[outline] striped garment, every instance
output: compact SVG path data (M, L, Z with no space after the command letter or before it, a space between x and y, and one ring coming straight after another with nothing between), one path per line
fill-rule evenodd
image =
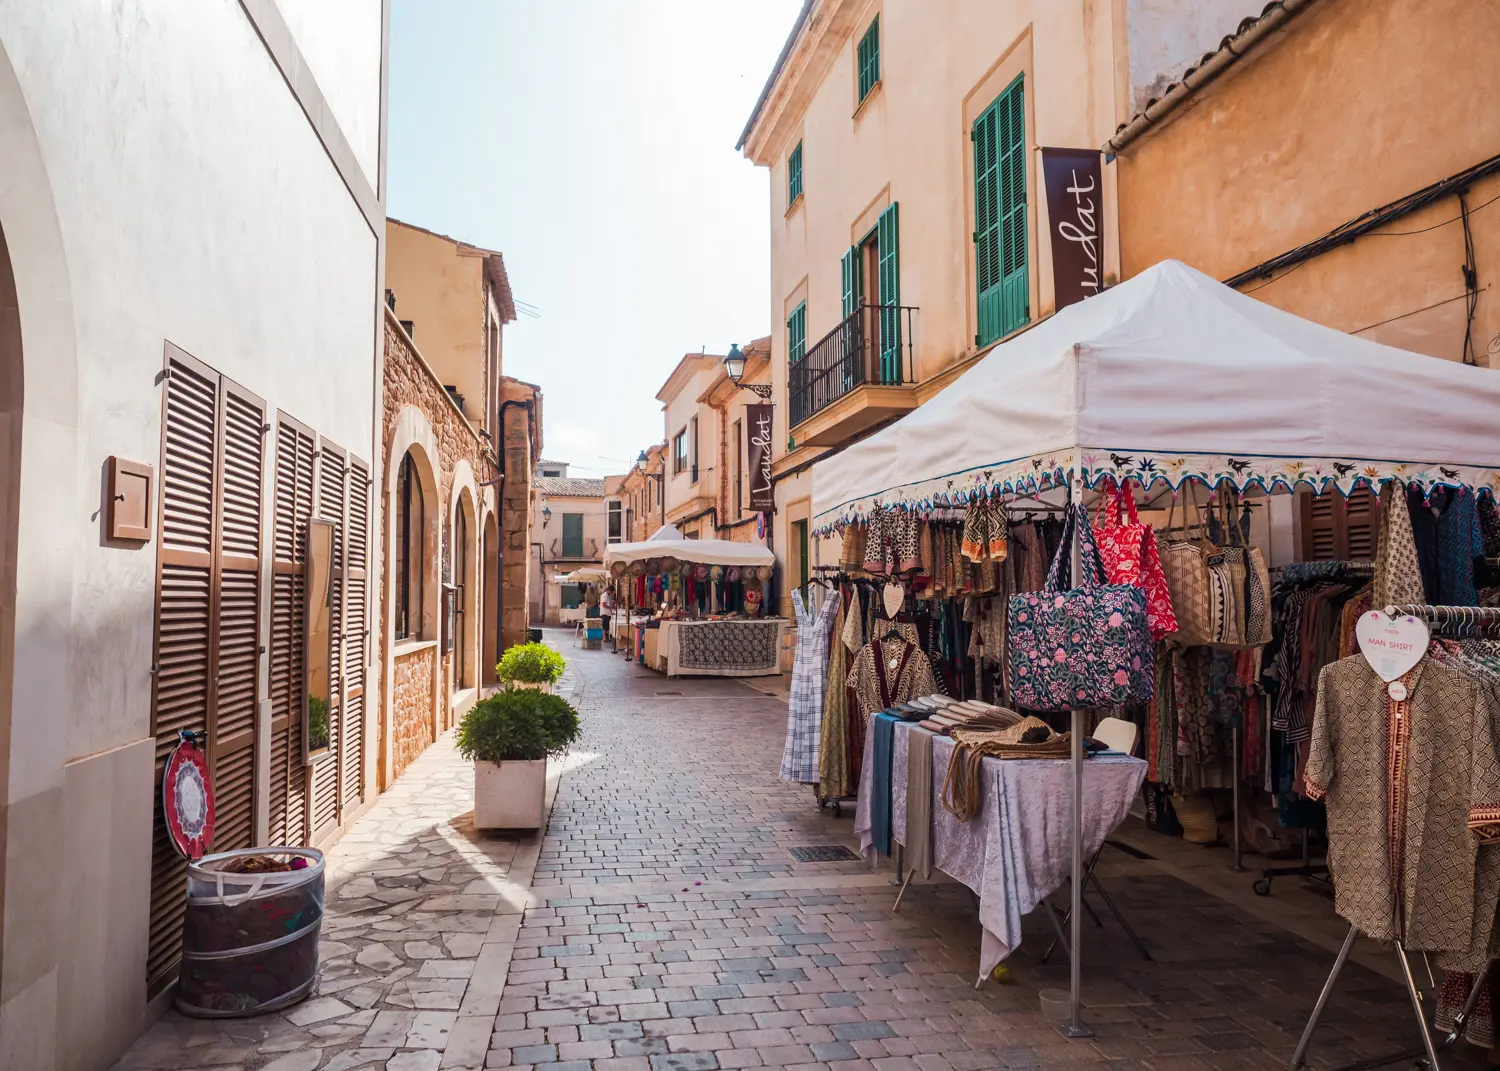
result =
M792 600L798 626L796 648L790 693L787 732L780 772L781 779L802 783L816 783L819 779L819 752L830 633L841 600L838 591L830 592L816 612L806 610L801 590L793 590Z

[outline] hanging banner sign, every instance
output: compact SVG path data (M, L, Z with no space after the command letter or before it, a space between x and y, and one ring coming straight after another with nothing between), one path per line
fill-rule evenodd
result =
M1055 306L1058 310L1101 292L1103 272L1101 155L1098 149L1064 149L1042 147L1041 151L1054 279Z
M750 481L748 508L753 511L760 511L768 514L774 512L774 490L772 476L772 432L773 406L768 403L746 406L746 417L749 429L747 450Z

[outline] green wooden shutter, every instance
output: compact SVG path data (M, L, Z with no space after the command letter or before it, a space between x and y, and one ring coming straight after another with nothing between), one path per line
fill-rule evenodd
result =
M803 182L802 167L803 147L802 142L799 142L788 157L788 206L795 202L798 197L803 194Z
M902 383L902 347L900 314L899 267L898 204L893 202L880 215L877 226L879 302L882 307L880 313L880 382L888 384Z
M583 515L568 513L563 515L562 556L569 558L583 557Z
M859 43L857 53L858 79L858 94L860 103L864 100L880 80L879 23L878 14Z
M974 145L976 274L978 317L976 343L983 346L1029 322L1029 277L1027 266L1026 209L1026 162L1023 76L1018 76L975 122L970 135Z
M806 309L804 301L795 308L787 321L789 363L799 362L805 354L806 334Z
M842 318L846 319L853 314L858 303L858 291L859 251L858 247L850 247L843 256L841 268L842 288Z

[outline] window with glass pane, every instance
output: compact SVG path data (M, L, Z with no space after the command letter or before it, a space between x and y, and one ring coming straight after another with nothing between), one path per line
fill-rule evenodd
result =
M562 532L562 556L566 558L575 558L583 556L583 515L575 513L565 513L562 518L563 525Z

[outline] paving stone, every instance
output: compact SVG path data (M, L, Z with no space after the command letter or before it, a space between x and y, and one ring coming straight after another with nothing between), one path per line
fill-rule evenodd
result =
M386 1064L386 1071L437 1071L441 1064L442 1054L434 1049L396 1053Z
M264 1066L260 1071L312 1071L317 1068L321 1060L322 1053L317 1050L305 1050L296 1052L291 1052L277 1058Z

